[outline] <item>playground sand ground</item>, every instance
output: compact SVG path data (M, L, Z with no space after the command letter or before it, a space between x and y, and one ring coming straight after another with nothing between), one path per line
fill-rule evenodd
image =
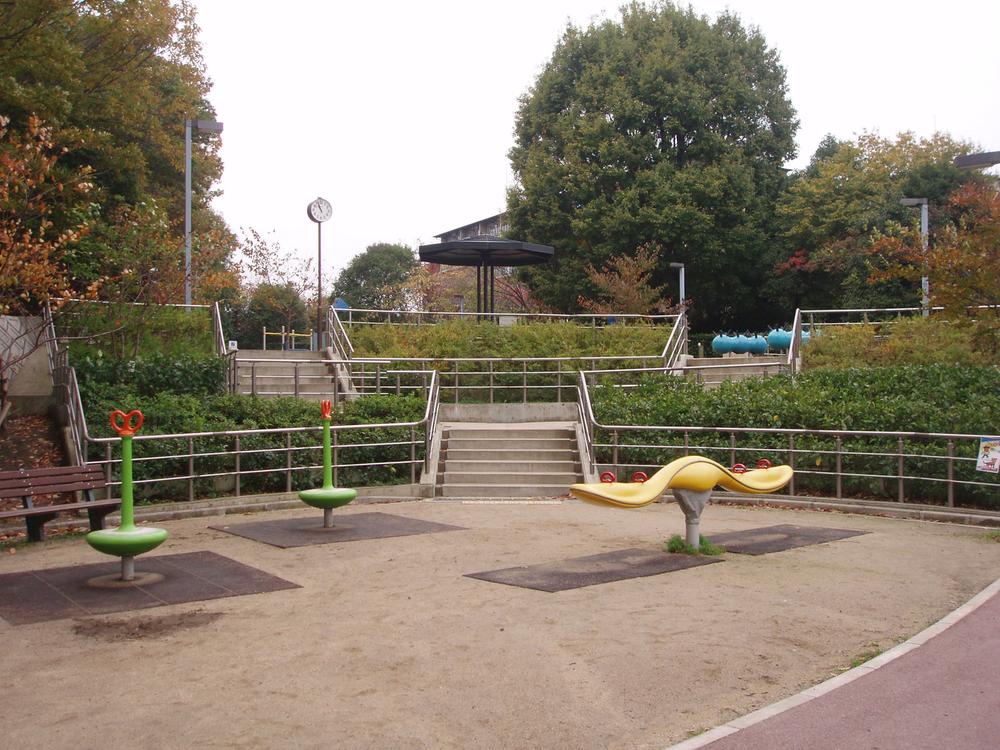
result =
M673 503L627 512L569 502L551 505L506 505L412 502L340 508L336 514L378 511L462 526L468 530L287 549L280 549L208 528L214 524L321 514L307 509L246 516L198 518L163 523L172 536L155 554L211 550L301 585L299 589L14 627L0 620L4 747L87 748L660 748L804 689L850 667L854 660L902 641L947 614L1000 575L1000 544L986 540L984 529L828 513L709 506L702 521L705 534L782 524L850 528L870 533L840 541L755 557L728 554L722 564L550 594L463 577L467 573L553 561L631 547L653 548L670 534L683 532L683 516ZM0 558L3 573L103 561L78 538L22 547Z

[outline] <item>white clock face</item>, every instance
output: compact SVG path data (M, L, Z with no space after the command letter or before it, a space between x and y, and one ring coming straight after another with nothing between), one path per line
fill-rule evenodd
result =
M309 204L307 212L310 219L316 222L324 222L330 219L332 215L332 205L326 200L322 198L318 198Z

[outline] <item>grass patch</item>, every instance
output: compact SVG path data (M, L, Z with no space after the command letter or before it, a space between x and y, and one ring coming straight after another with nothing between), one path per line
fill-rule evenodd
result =
M861 665L882 654L883 650L875 644L869 644L870 647L852 660L850 665L850 669L853 669Z
M724 553L725 549L718 545L711 543L707 538L702 535L700 537L700 542L697 548L687 543L683 536L677 535L673 535L666 543L666 550L670 553L677 553L693 555L718 556Z
M991 531L984 534L984 538L988 541L998 543L1000 543L1000 529L995 531Z

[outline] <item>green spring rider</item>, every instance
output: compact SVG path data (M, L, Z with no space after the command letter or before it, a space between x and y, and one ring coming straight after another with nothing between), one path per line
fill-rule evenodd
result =
M357 491L353 489L333 487L330 429L332 408L330 400L322 400L321 405L321 414L323 422L323 485L319 488L303 490L298 493L299 497L303 502L312 507L323 509L324 515L323 528L333 528L332 515L333 509L348 504L356 498Z
M121 581L130 582L135 580L134 557L158 547L168 536L167 530L153 527L139 527L134 524L133 515L132 450L132 436L142 427L143 415L139 410L133 410L126 414L119 409L110 414L111 427L121 436L121 521L117 528L92 531L86 535L86 541L98 551L121 558Z

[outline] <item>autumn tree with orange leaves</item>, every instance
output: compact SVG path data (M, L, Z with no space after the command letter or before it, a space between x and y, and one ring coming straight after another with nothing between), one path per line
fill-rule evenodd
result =
M875 282L899 278L917 283L925 269L930 281L931 304L943 307L946 315L957 321L977 320L976 342L987 351L1000 352L1000 218L1000 193L996 185L971 182L952 192L945 206L953 221L935 234L925 254L919 233L915 228L878 238L869 251L871 267L870 279Z

